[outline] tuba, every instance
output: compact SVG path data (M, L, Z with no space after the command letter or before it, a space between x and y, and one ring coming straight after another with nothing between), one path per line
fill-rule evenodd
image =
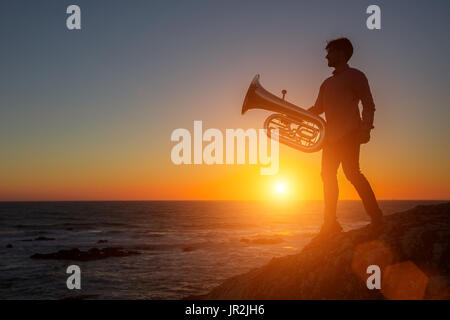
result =
M268 117L264 123L264 127L267 131L268 138L272 138L272 134L271 130L278 129L278 141L293 148L305 152L313 152L321 150L324 139L326 123L322 118L291 103L285 101L286 90L282 91L283 97L279 98L266 90L259 84L259 73L253 79L249 87L244 100L241 113L244 114L250 109L263 109L276 112Z

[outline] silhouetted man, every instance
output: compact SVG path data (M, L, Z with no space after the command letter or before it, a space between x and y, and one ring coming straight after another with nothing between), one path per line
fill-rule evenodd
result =
M327 122L325 142L322 153L322 165L321 174L323 182L325 207L324 218L324 223L318 237L340 232L342 228L336 218L336 210L338 195L337 171L341 163L346 177L354 186L362 200L365 209L372 220L372 226L377 227L381 225L382 213L378 206L375 196L369 183L365 177L360 171L359 163L360 143L367 143L370 139L370 132L373 127L374 114L375 108L368 81L363 72L351 67L347 64L353 53L353 47L347 37L329 41L326 47L327 53L328 66L335 68L333 75L325 80L322 84L315 105L308 110L318 115L324 112ZM359 100L363 106L361 118L359 108Z

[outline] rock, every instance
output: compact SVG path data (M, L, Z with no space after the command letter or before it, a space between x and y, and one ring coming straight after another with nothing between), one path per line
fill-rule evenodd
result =
M98 244L105 243L109 242L107 241L109 240L105 240L101 239L97 241Z
M42 236L40 236L36 238L33 240L38 241L51 241L56 239L54 238L53 238Z
M186 247L181 250L184 252L190 252L196 250L196 248L192 247Z
M121 248L108 247L110 248L97 249L99 248L92 248L87 251L80 251L77 247L69 250L59 250L58 252L46 254L41 254L37 253L32 255L30 258L35 259L45 259L64 260L85 261L89 261L103 259L111 257L124 257L133 255L137 255L141 254L140 252L131 250L124 250Z
M13 248L13 245L12 244L8 244L7 243L6 248Z
M101 295L97 294L85 294L87 295L83 295L71 296L60 299L61 300L78 300L95 299L97 298Z
M274 237L276 238L258 238L251 240L246 238L242 238L240 241L248 244L267 245L278 244L284 242L284 240L283 239L279 237Z
M36 238L35 237L34 241L50 241L55 240L57 239L53 238L42 236L40 236ZM34 240L32 239L24 239L19 241L26 242L30 242Z
M230 278L206 294L199 296L191 296L184 299L250 299L254 300L265 299L450 299L450 202L436 205L419 206L407 211L386 216L384 226L377 232L368 226L332 236L325 240L311 242L297 254L273 259L267 264L243 274ZM366 285L367 275L367 267L371 265L378 265L381 271L381 289L369 290Z

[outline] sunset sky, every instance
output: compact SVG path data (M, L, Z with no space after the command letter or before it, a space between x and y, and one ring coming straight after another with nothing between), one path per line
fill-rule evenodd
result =
M185 128L193 132L193 120L203 120L203 128L262 128L267 111L249 111L244 117L240 114L243 98L253 76L259 72L264 88L277 94L286 88L288 101L306 108L314 104L320 84L332 73L325 60L325 41L346 35L356 48L350 65L363 71L368 77L376 107L374 128L370 143L361 147L361 171L370 179L378 199L450 199L450 120L449 1L378 1L78 1L10 1L0 3L0 150L0 200L103 200L254 199L283 198L276 190L281 183L285 185L285 198L304 200L322 199L322 185L320 177L320 152L308 154L280 145L280 172L273 176L260 176L260 167L253 165L174 165L169 155L175 143L169 139L174 129ZM81 6L82 31L69 31L66 27L66 9L71 3ZM367 30L366 25L366 7L377 3L381 8L381 30ZM357 194L339 169L340 199L359 199Z

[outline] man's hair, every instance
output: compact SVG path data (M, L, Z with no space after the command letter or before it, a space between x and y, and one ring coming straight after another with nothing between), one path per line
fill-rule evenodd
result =
M349 39L345 38L339 38L327 42L326 50L338 50L344 52L345 56L346 62L350 59L353 53L353 47Z

